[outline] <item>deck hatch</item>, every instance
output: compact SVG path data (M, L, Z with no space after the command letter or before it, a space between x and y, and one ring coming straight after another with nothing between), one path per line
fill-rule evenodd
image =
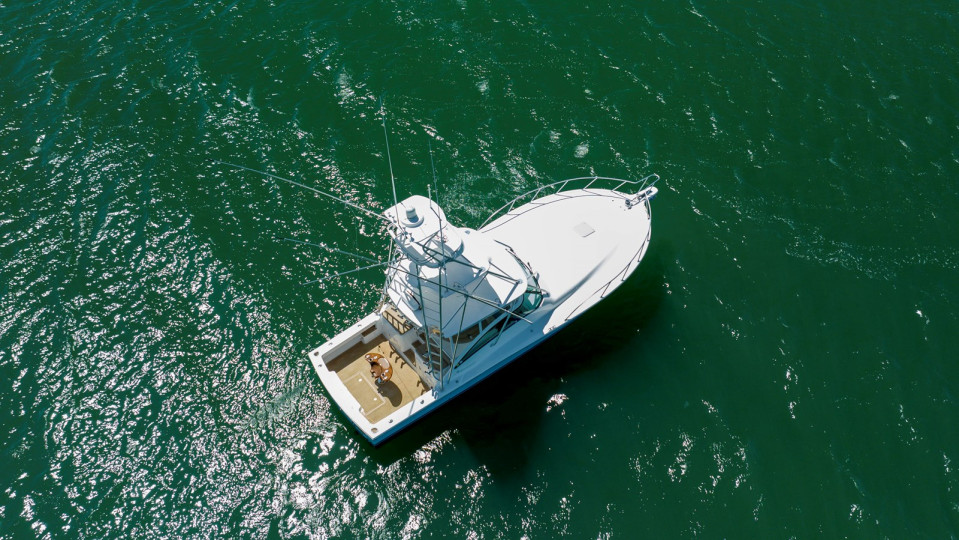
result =
M581 222L574 226L573 230L582 237L587 237L595 232L595 231L590 225L585 222Z

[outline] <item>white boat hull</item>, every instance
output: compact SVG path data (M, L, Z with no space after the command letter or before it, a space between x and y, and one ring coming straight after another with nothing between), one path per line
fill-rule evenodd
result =
M541 306L504 330L493 340L437 381L415 352L416 330L396 323L387 306L369 315L309 353L310 361L333 400L362 435L374 445L378 445L456 396L474 386L561 329L613 291L636 269L649 244L651 219L648 201L656 192L651 187L644 199L610 190L574 190L547 196L509 211L479 231L515 250L516 256L540 273L539 285L548 293ZM391 386L376 386L360 359L364 351L373 348L391 360L400 378Z

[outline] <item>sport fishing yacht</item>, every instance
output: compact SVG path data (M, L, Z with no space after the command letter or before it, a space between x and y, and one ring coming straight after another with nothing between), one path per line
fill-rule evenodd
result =
M393 247L388 261L382 299L378 308L307 355L333 400L359 432L375 446L473 386L567 325L622 284L639 265L651 240L651 200L657 193L655 174L638 181L596 177L570 179L544 186L520 196L493 213L479 229L455 226L433 199L415 195L395 204L380 215L387 223Z

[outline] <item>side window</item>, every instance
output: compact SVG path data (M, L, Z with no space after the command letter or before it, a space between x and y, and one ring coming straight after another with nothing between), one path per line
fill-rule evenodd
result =
M500 329L498 325L496 327L492 328L485 334L480 338L472 348L473 351L477 350L488 343L500 333Z
M486 332L471 344L468 350L456 364L458 368L462 363L488 343L493 339L500 334L502 326L502 320L493 322L497 317L490 317L488 322L484 320L485 323L481 331Z
M480 332L484 332L489 326L491 324L500 316L501 312L495 311L480 322Z

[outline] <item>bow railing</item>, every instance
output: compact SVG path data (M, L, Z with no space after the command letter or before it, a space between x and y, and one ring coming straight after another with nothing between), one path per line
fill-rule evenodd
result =
M625 196L634 196L639 194L656 183L659 179L658 174L651 174L640 180L628 180L598 176L573 178L556 182L531 190L516 197L491 214L480 227L481 229L503 214L507 214L515 208L544 197L575 189L586 190L591 188L604 189L621 193ZM618 191L625 186L629 186L629 192Z

